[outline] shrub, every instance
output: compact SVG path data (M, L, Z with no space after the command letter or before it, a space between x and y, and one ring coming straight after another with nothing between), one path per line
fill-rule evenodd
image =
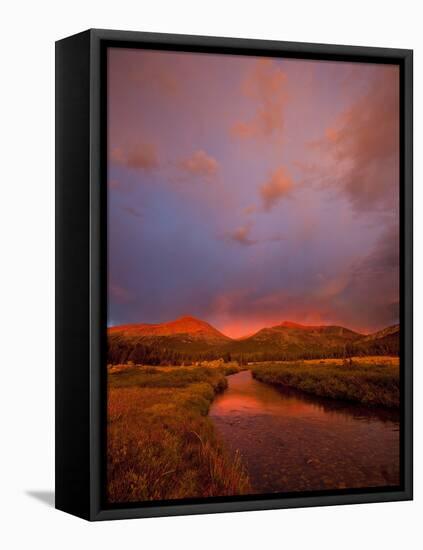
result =
M253 376L259 380L273 384L290 386L312 394L338 399L361 402L368 405L376 405L390 407L399 407L400 390L399 375L399 366L391 363L368 364L357 360L347 364L319 364L308 364L304 362L287 363L274 365L260 366L253 368Z

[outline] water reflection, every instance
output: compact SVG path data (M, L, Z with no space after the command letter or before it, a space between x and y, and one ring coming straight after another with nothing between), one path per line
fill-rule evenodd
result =
M399 484L399 420L397 411L372 408L312 396L287 388L281 389L253 380L250 370L228 377L229 388L215 400L210 411L210 415L222 437L232 451L239 450L249 471L254 490L258 492L277 492L394 485Z
M383 422L399 422L400 417L399 410L380 407L371 407L351 402L325 398L311 395L295 389L282 386L274 389L280 394L288 398L293 398L308 403L315 407L320 408L325 412L330 414L332 412L343 415L350 416L362 421L377 419Z

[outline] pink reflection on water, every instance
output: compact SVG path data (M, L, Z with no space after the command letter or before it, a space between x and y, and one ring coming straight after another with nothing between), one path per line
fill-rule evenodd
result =
M249 370L229 377L229 389L215 399L210 411L210 416L221 436L232 451L239 451L248 469L254 492L283 492L362 487L391 486L399 484L399 420L396 411L376 409L310 396L294 390L276 388L253 379Z

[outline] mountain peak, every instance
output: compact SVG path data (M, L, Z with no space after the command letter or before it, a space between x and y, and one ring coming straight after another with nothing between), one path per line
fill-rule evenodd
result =
M169 321L172 322L176 323L183 322L195 323L202 324L207 324L206 322L199 319L193 316L188 315L184 315L178 318L173 321Z
M165 327L171 331L186 333L199 332L199 331L214 332L219 332L208 323L192 316L186 315L172 321L166 322L156 326L165 328Z
M289 321L284 321L277 325L278 327L297 328L308 328L311 326L307 325L301 324L295 322Z

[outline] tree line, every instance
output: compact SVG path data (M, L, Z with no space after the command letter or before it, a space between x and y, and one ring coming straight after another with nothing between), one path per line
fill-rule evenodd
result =
M183 351L172 348L165 347L161 344L147 344L138 342L131 345L123 341L109 341L108 350L108 364L123 364L128 363L158 366L163 365L188 365L199 362L222 359L226 362L237 361L241 366L252 362L285 361L316 359L339 358L348 358L363 355L399 355L399 343L394 339L382 342L367 342L362 344L349 342L344 345L335 348L323 350L319 348L308 348L304 350L279 350L239 352L233 352L220 350L194 351Z

